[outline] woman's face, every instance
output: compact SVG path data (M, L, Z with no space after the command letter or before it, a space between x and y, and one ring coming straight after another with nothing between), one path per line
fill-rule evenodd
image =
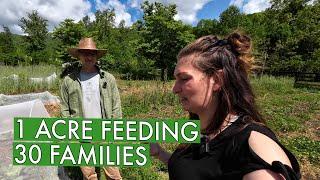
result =
M173 93L177 94L184 109L184 110L195 113L199 115L207 109L212 107L214 102L213 101L214 81L213 77L210 77L206 75L198 69L194 67L190 60L186 59L192 57L185 57L179 60L174 72L174 75L176 79L173 89Z

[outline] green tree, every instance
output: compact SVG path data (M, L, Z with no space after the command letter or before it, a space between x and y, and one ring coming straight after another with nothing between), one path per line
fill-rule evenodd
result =
M192 28L184 25L181 21L174 20L174 17L177 13L176 9L176 5L163 6L165 5L156 2L151 4L147 1L141 6L144 12L143 21L144 19L143 26L141 33L144 40L140 44L139 48L139 52L143 54L144 57L154 60L155 66L161 69L161 79L166 82L168 72L172 73L176 60L176 56L181 48L183 47L195 37L192 33Z
M33 59L32 64L37 64L42 61L46 61L46 58L43 50L45 49L46 45L46 40L48 35L47 24L47 20L40 16L37 11L32 11L31 13L27 13L27 17L23 17L20 19L20 23L19 25L22 29L27 35L26 38L27 43L28 41L28 45L27 49Z
M1 32L0 35L0 62L2 61L5 65L9 65L18 64L16 63L18 62L14 61L18 59L14 58L15 54L15 48L13 42L13 35L8 27L3 25L3 28L4 32Z
M268 56L267 49L268 48L266 42L267 41L266 37L267 33L266 28L266 16L264 12L259 12L261 13L257 13L245 15L243 23L241 28L252 38L254 50L253 51L255 58L255 65L254 67L256 71L263 73L266 68L267 64L267 60Z
M59 26L54 29L53 35L54 39L58 40L59 45L56 48L57 57L60 61L64 63L67 62L74 61L67 51L68 48L73 47L77 45L80 39L86 35L86 31L85 26L82 22L75 23L74 20L70 19L66 19L58 25Z
M9 26L3 26L4 33L3 31L1 34L1 52L6 53L10 53L14 52L14 48L15 50L13 43L13 36L9 28L7 27Z
M221 35L226 35L237 29L242 26L244 19L244 15L241 13L239 8L235 6L231 5L226 10L221 13L219 19L221 27Z
M84 17L83 17L81 21L84 25L87 31L90 31L92 29L93 25L93 24L90 20L89 16L87 15Z
M196 36L198 38L202 36L213 34L211 35L219 35L221 32L221 27L219 21L215 19L211 20L212 19L201 19L198 23L196 27L194 29L194 33Z
M314 66L310 67L310 66L316 59L313 53L317 52L319 45L318 41L319 33L314 29L318 29L319 19L320 14L317 8L317 2L312 5L308 5L309 0L292 0L288 1L278 0L273 0L271 8L266 11L267 21L267 47L269 47L268 52L269 56L268 61L272 71L314 71Z
M105 56L100 59L100 63L101 63L103 68L108 70L112 69L117 71L119 68L120 61L124 60L120 57L122 53L121 52L122 47L121 47L120 43L117 39L118 33L115 26L115 14L114 9L107 9L102 11L99 10L95 12L95 20L90 24L92 25L89 30L90 35L94 37L95 38L97 43L100 48L103 48L108 50L108 52Z
M115 14L114 9L108 9L101 11L99 10L95 12L95 21L92 22L93 26L94 26L92 34L94 36L101 41L110 41L113 32L112 31L115 26Z
M297 15L296 22L295 37L299 37L297 43L295 50L299 53L298 54L304 62L305 66L302 70L316 72L320 72L320 58L319 54L320 50L320 30L319 32L320 26L320 1L316 2L312 5L306 5Z

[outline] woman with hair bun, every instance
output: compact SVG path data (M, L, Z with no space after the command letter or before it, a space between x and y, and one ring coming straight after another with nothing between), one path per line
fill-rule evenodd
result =
M299 165L296 159L278 140L275 135L269 128L264 125L264 121L256 107L254 94L251 86L249 82L248 75L253 59L251 55L251 40L249 37L236 32L231 34L225 39L220 40L215 36L210 35L202 37L191 43L181 50L177 57L178 61L175 70L174 74L176 81L173 88L173 92L178 95L183 108L195 117L199 117L202 136L200 144L181 145L171 154L167 152L158 144L151 144L151 155L158 158L168 165L169 175L170 179L174 180L187 179L193 180L218 179L243 179L247 180L256 179L301 179Z

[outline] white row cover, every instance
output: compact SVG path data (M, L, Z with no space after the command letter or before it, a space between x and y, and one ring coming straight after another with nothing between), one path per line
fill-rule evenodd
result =
M16 117L49 117L49 115L43 103L38 99L30 101L16 104L15 104L3 106L0 106L0 134L6 133L12 131L13 129L13 118Z
M15 104L24 102L31 101L37 99L41 100L43 104L49 104L56 103L60 103L60 101L58 97L51 94L50 92L46 91L45 92L37 93L22 94L16 95L8 95L0 94L0 106Z
M28 79L33 83L41 83L45 82L51 84L49 83L53 83L57 78L57 74L54 72L53 74L47 77L41 78L36 78L32 77ZM19 76L15 74L12 74L12 75L2 78L5 79L10 79L16 82L20 81L19 80Z
M44 179L57 180L59 179L57 167L50 167L28 166L12 166L12 156L13 146L12 148L13 140L13 117L50 117L42 102L38 99L30 101L16 104L0 106L0 179Z

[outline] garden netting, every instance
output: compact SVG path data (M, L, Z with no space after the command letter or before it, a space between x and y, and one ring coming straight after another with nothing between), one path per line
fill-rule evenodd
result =
M17 180L22 179L45 179L54 180L59 179L58 174L58 167L49 166L43 167L37 166L13 166L12 163L13 133L13 117L50 117L42 101L39 99L34 100L20 103L12 104L15 101L12 99L10 100L6 100L6 103L9 103L11 105L0 106L0 168L0 179L13 179ZM4 102L2 98L2 103Z

